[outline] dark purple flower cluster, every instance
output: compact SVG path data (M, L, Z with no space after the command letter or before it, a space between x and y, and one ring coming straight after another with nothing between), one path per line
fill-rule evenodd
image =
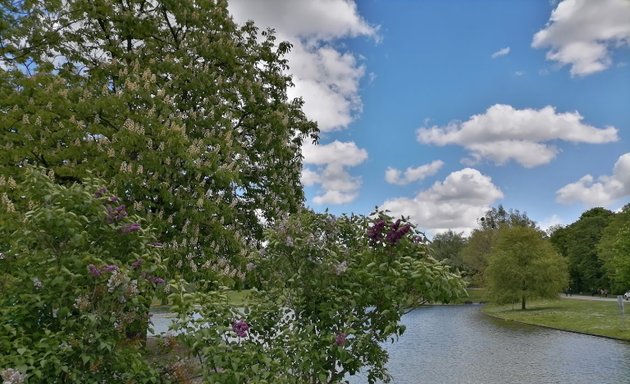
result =
M124 205L120 205L115 207L109 206L107 208L107 213L106 222L109 224L119 221L127 217L126 206Z
M140 224L138 223L130 223L132 224L125 225L125 226L121 228L121 232L125 234L127 234L139 231L141 228Z
M138 269L142 266L143 260L139 259L137 259L131 263L131 266L132 268L137 270Z
M337 346L341 346L345 345L347 337L348 336L344 333L340 333L336 335L335 339L335 343Z
M232 323L232 330L240 337L246 337L248 332L250 328L249 324L243 320L237 320Z
M93 264L89 264L87 268L90 275L94 277L98 277L102 274L101 270L94 265Z
M384 219L380 219L375 222L373 226L368 229L367 235L372 245L375 245L384 239L387 244L394 245L408 233L411 231L412 227L409 223L402 225L400 219L395 222L387 229L387 224Z
M96 198L100 198L107 194L108 192L107 188L106 187L102 187L95 192L94 197Z
M90 264L87 266L88 272L89 274L94 277L99 277L101 276L103 272L110 272L118 271L119 267L116 265L106 265L100 268L96 267L94 264Z
M162 278L157 276L150 275L146 277L147 279L147 280L156 285L163 285L166 283L165 279Z
M107 265L101 268L102 271L106 272L110 272L119 271L119 267L117 265L113 265Z
M367 234L371 241L375 243L382 239L383 231L386 225L386 223L384 220L380 219L381 220L376 221L373 226L368 229Z
M397 220L391 227L390 232L386 236L386 240L389 244L394 245L411 230L411 224L406 224L401 227L401 220Z

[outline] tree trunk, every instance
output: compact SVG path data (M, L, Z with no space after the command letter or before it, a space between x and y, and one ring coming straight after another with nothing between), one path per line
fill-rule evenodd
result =
M524 310L526 309L526 302L525 295L522 295L521 305L521 309Z

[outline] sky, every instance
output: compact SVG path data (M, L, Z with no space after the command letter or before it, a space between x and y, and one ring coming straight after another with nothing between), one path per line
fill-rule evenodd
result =
M237 23L252 19L260 28L273 27L279 38L294 44L288 59L295 86L289 90L289 97L303 97L306 116L318 122L320 134L319 145L303 145L304 167L302 174L308 208L339 214L370 214L376 207L389 210L393 216L407 216L430 236L448 230L469 233L488 209L499 205L524 212L542 228L573 223L587 209L601 206L615 211L630 202L630 0L477 0L231 0L229 9Z

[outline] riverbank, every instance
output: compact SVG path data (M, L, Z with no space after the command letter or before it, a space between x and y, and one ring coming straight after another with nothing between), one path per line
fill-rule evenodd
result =
M563 299L557 300L541 300L529 302L526 310L520 310L520 305L485 305L482 310L486 315L506 320L567 331L623 340L630 341L630 305L625 309L628 313L623 316L616 301L594 301Z

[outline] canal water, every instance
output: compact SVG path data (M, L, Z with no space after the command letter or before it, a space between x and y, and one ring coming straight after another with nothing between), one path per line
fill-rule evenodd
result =
M396 343L386 345L390 356L388 367L394 383L399 384L443 383L466 384L545 384L549 383L576 384L613 384L630 383L630 343L531 326L490 318L480 312L480 306L437 306L423 307L413 311L402 318L407 328L405 333ZM352 384L367 383L366 379L359 376L351 379Z
M458 306L428 306L417 309L402 317L407 330L396 343L385 345L390 355L388 366L394 384L602 384L630 384L630 343L509 322L491 318L481 313L478 305ZM152 317L156 334L166 331L172 319L167 313ZM365 376L357 375L349 379L351 384L368 383Z

